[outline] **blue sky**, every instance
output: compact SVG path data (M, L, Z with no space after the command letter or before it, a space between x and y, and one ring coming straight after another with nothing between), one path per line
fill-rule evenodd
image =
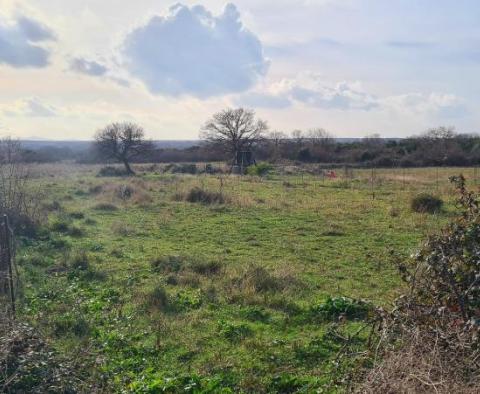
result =
M149 136L156 139L196 139L201 126L211 114L226 107L245 106L255 109L258 115L269 122L271 129L286 131L323 127L341 138L377 133L385 137L406 136L440 125L455 126L462 132L477 132L479 122L480 86L478 74L480 63L480 2L471 0L263 0L240 0L229 3L210 0L199 2L186 1L179 3L156 0L77 0L0 0L0 135L65 139L89 139L97 129L112 121L136 121L145 127Z

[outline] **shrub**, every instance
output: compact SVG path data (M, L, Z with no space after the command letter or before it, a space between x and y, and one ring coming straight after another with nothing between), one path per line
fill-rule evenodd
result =
M72 226L68 229L67 234L73 237L81 237L85 235L85 230L80 227L76 226Z
M91 185L88 190L88 194L95 195L101 193L103 189L103 186L101 185Z
M173 272L179 272L183 268L184 262L184 258L180 256L164 256L153 259L150 263L153 271L158 272L164 273Z
M169 306L169 300L168 295L166 291L162 285L156 285L147 295L146 300L146 304L148 308L157 310L162 311L166 311Z
M73 255L70 260L70 264L69 265L71 269L75 270L86 271L90 269L90 263L88 255L85 251L76 251Z
M265 162L262 162L255 165L251 166L248 167L246 171L247 175L258 176L265 176L272 172L274 167L270 164Z
M75 212L70 212L69 215L72 219L82 219L86 216L85 215L83 212L79 211L73 211Z
M408 285L408 291L396 301L394 310L390 313L382 313L378 342L374 344L376 353L382 355L382 361L369 371L359 392L428 392L449 393L453 392L476 393L480 384L480 354L478 334L480 330L480 267L478 257L480 246L480 203L479 196L467 190L463 176L451 177L459 193L458 204L462 213L437 234L429 236L418 252L406 261L398 259L397 264L402 278Z
M63 336L70 333L75 335L79 337L83 337L89 334L91 329L88 322L82 316L78 316L73 314L68 314L56 317L53 322L55 336Z
M115 195L120 199L124 201L130 199L133 195L135 191L130 185L119 185L115 190Z
M117 209L119 208L115 205L111 203L99 203L94 206L95 211L96 210L107 211L111 212L119 210Z
M191 175L197 174L198 170L197 166L194 164L183 163L181 164L176 164L170 163L172 164L168 164L165 168L165 172L176 173L189 174L193 174Z
M211 261L193 260L190 264L190 268L196 273L203 275L212 275L217 274L221 271L223 267L223 263L222 262L213 260Z
M271 275L265 268L261 267L252 267L245 273L245 281L252 285L256 292L262 292L275 291L283 288L283 285L279 279Z
M192 203L200 203L208 205L213 204L225 204L225 199L222 193L208 191L198 187L194 187L189 191L185 197L185 200Z
M426 193L422 193L414 197L411 201L411 208L414 212L423 213L434 213L439 212L444 202L439 198L435 196Z
M64 218L57 218L51 225L50 227L52 231L64 233L66 233L69 231L70 227L70 222Z
M113 177L126 176L128 175L124 168L112 166L103 166L99 171L97 175L99 177Z

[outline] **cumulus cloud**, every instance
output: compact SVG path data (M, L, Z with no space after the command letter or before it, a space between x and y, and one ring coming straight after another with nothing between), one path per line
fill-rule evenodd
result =
M268 61L264 56L262 45L259 39L243 26L237 8L232 4L227 4L222 13L216 17L201 5L190 7L180 4L171 7L167 15L153 17L145 24L136 28L127 35L123 43L122 52L126 67L132 75L140 79L152 93L176 96L186 94L201 97L206 97L247 90L255 84L258 78L266 74L268 67Z
M50 29L41 23L33 19L22 16L11 22L0 19L0 64L6 64L15 67L35 67L39 68L47 66L50 53L47 49L39 45L45 42L55 40L55 35Z
M96 61L88 60L84 58L80 57L75 57L70 63L70 69L75 72L92 76L104 76L108 72L108 68L104 65Z
M432 117L451 118L462 117L468 113L465 101L461 98L453 94L435 92L425 93L408 93L399 95L379 96L370 93L365 90L360 82L341 82L333 85L324 83L321 76L309 73L304 73L293 79L283 79L277 82L248 93L240 95L236 100L237 104L257 108L283 109L296 105L302 105L307 107L328 110L353 111L388 111L399 114L412 115L423 115Z
M463 116L468 113L464 100L453 94L433 92L429 94L418 93L419 92L387 97L383 101L383 105L388 108L400 112L421 113L425 113L446 118L455 118Z
M264 92L256 92L245 94L238 100L250 106L254 106L272 108L285 108L294 104L299 103L307 106L325 109L346 110L362 110L367 111L379 106L378 99L374 96L365 92L359 82L340 82L333 86L330 86L322 82L321 77L314 74L304 74L295 79L285 79L273 84Z
M35 97L19 100L10 105L6 105L0 108L0 113L2 113L6 116L15 117L49 117L56 116L57 110L53 106L46 104L42 103L42 101Z
M359 83L352 84L347 82L341 82L332 87L324 86L320 85L311 87L293 86L290 92L291 97L295 100L310 106L326 109L351 110L351 109L368 111L379 106L377 98L361 90Z

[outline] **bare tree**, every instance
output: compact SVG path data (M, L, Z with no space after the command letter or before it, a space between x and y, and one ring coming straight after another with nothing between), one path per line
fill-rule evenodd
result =
M334 136L323 128L315 128L308 131L307 135L310 140L311 143L316 146L318 145L325 146L331 145L334 141Z
M95 136L95 147L105 158L115 160L122 163L125 167L127 174L134 175L134 172L130 165L131 160L147 153L153 148L152 142L145 140L145 133L142 127L136 124L128 122L122 123L113 123L98 131Z
M303 131L299 129L296 129L291 132L291 137L299 147L302 146L305 139L305 136Z
M274 160L277 160L279 156L282 144L288 137L286 133L279 131L271 131L267 136L268 139L273 149L273 151L272 155Z
M8 215L13 226L16 231L28 235L32 234L35 230L36 223L40 220L41 213L40 210L41 192L29 184L30 175L27 167L22 159L22 149L19 141L10 138L6 138L0 141L0 214L4 214Z
M200 137L210 143L221 147L234 158L233 160L234 164L240 151L250 150L254 144L261 140L268 129L267 123L260 119L255 119L255 111L242 108L236 109L226 109L213 115L211 119L207 121L200 131Z

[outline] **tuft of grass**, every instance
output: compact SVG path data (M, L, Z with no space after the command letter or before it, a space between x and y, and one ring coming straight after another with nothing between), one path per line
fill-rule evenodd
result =
M170 305L168 294L164 287L160 284L158 284L146 295L145 300L145 304L149 310L161 311L164 312L168 310Z
M109 203L99 203L94 206L95 211L96 210L109 212L113 212L118 210L118 208L115 204Z
M443 205L443 200L440 198L427 193L421 193L416 196L412 199L410 204L412 211L419 213L428 213L432 214L440 211Z
M372 305L366 301L353 299L346 297L328 297L324 302L314 305L309 308L309 315L313 320L320 321L332 321L337 320L341 317L352 319L365 319L372 310Z
M185 196L185 200L191 203L199 203L207 205L214 204L225 204L225 198L223 194L219 192L214 192L203 189L198 187L193 187Z

